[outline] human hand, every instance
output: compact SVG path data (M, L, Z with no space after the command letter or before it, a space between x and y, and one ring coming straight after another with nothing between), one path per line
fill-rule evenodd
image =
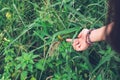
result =
M89 46L89 44L85 41L87 41L86 37L89 30L87 29L83 29L79 34L77 38L73 40L71 39L66 39L67 42L72 42L73 41L72 45L75 50L77 51L81 51L86 50Z

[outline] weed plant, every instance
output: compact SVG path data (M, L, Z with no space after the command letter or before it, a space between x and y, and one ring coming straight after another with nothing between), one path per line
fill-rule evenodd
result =
M106 21L107 7L107 0L0 0L0 5L1 3L0 10L0 80L119 80L119 76L120 72L119 65L120 60L119 55L114 52L105 42L96 43L87 50L81 52L77 52L72 49L71 43L68 43L64 40L69 37L74 39L80 31L84 28L98 28L104 25Z

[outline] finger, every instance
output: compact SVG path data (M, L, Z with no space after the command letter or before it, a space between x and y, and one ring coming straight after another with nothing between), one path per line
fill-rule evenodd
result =
M75 46L79 44L79 40L78 39L74 39L73 44L73 46Z
M88 29L84 29L79 33L78 37L80 38L84 33L84 32L89 31Z
M72 39L66 39L67 42L72 42Z
M79 34L78 37L80 38L85 30L84 28Z
M75 51L76 49L76 47L78 43L76 42L75 41L72 45L74 49Z
M76 46L75 50L77 51L81 51L80 46L81 48L81 44L80 43Z
M83 44L80 48L81 51L85 50L89 47L88 46L87 44Z
M78 40L79 39L75 39L72 45L75 50L77 51L77 50L80 46L80 44Z
M79 48L76 48L76 51L83 51Z
M78 36L79 39L82 35L82 32L80 32Z

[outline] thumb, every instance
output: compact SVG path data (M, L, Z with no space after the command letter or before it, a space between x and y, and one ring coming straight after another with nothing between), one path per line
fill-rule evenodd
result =
M72 42L72 39L66 39L67 42Z
M78 36L79 39L82 35L82 32L80 32Z

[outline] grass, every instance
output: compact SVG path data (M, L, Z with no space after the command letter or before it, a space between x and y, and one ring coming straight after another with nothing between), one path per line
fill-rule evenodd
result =
M120 60L119 55L112 50L107 43L103 42L96 43L88 49L84 51L80 52L74 51L70 43L66 43L65 39L69 37L74 39L80 31L84 28L98 28L104 25L106 21L107 5L107 1L103 0L67 0L23 0L25 1L19 0L1 0L0 3L1 4L0 9L0 65L1 63L0 70L0 79L3 80L114 80L119 80L119 64Z

